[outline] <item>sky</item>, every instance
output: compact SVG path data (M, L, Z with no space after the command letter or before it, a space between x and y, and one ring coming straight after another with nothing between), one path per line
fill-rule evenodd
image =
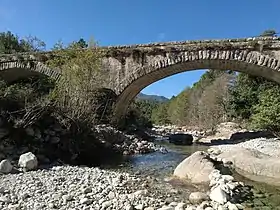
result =
M278 33L280 30L280 0L194 0L196 1L185 0L82 0L0 0L0 31L5 31L9 30L21 37L30 35L36 36L42 40L47 44L47 48L51 48L59 39L66 43L83 38L87 41L93 37L100 45L111 45L134 44L157 42L191 40L210 39L239 38L256 36L267 29L275 29ZM169 97L176 95L180 92L187 86L191 86L194 82L198 81L204 70L198 70L183 73L172 76L159 81L145 88L142 92L146 94L154 94Z

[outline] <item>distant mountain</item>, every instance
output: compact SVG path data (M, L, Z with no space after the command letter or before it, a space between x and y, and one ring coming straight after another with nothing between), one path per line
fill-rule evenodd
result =
M161 102L165 102L169 100L169 99L163 96L153 95L149 95L141 93L139 93L137 97L137 99L143 100L147 100Z

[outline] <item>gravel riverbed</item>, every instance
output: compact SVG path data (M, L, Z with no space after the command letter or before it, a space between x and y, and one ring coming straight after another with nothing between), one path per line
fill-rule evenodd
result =
M39 210L43 209L50 210L56 209L69 210L119 209L130 210L136 209L147 210L168 210L197 209L201 206L195 207L189 203L189 193L199 190L188 186L183 186L188 190L188 194L169 182L164 182L156 176L152 176L144 175L140 173L128 172L118 169L103 169L95 167L60 165L42 169L36 169L35 171L21 172L13 174L8 174L0 175L0 209L3 210ZM260 138L232 145L225 145L215 146L222 150L229 150L233 147L242 147L259 150L263 153L279 157L278 148L279 150L279 143L277 139L271 139ZM159 153L154 153L165 159L169 156Z
M25 173L9 174L0 176L0 210L17 209L23 210L58 209L72 210L86 209L90 210L97 209L143 209L148 207L157 209L168 203L176 206L180 201L177 190L171 188L169 185L161 186L161 189L155 189L155 179L150 177L144 179L139 176L133 175L126 173L109 170L105 170L97 168L69 166L57 166L47 169L39 169L35 171L30 171Z

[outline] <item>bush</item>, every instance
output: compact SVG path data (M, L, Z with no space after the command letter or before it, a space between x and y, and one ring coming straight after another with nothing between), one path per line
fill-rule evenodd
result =
M53 67L59 67L62 71L62 76L53 92L51 97L59 109L63 111L70 118L90 125L100 123L109 122L109 117L114 101L116 97L112 91L103 88L104 84L106 84L106 80L107 76L101 71L101 59L103 54L99 48L98 49L94 43L87 45L80 41L71 43L68 47L64 47L60 43L56 46L53 59L49 60L47 64ZM83 49L87 46L87 50Z
M24 109L29 106L31 106L45 99L54 87L55 86L54 81L47 77L35 77L18 81L12 84L8 84L4 81L0 81L0 110L14 111Z

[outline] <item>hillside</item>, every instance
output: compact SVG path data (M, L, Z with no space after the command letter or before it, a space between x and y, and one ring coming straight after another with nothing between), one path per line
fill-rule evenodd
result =
M169 100L169 99L163 96L153 95L148 95L143 93L139 93L137 97L137 99L144 100L154 101L161 102L165 102Z

